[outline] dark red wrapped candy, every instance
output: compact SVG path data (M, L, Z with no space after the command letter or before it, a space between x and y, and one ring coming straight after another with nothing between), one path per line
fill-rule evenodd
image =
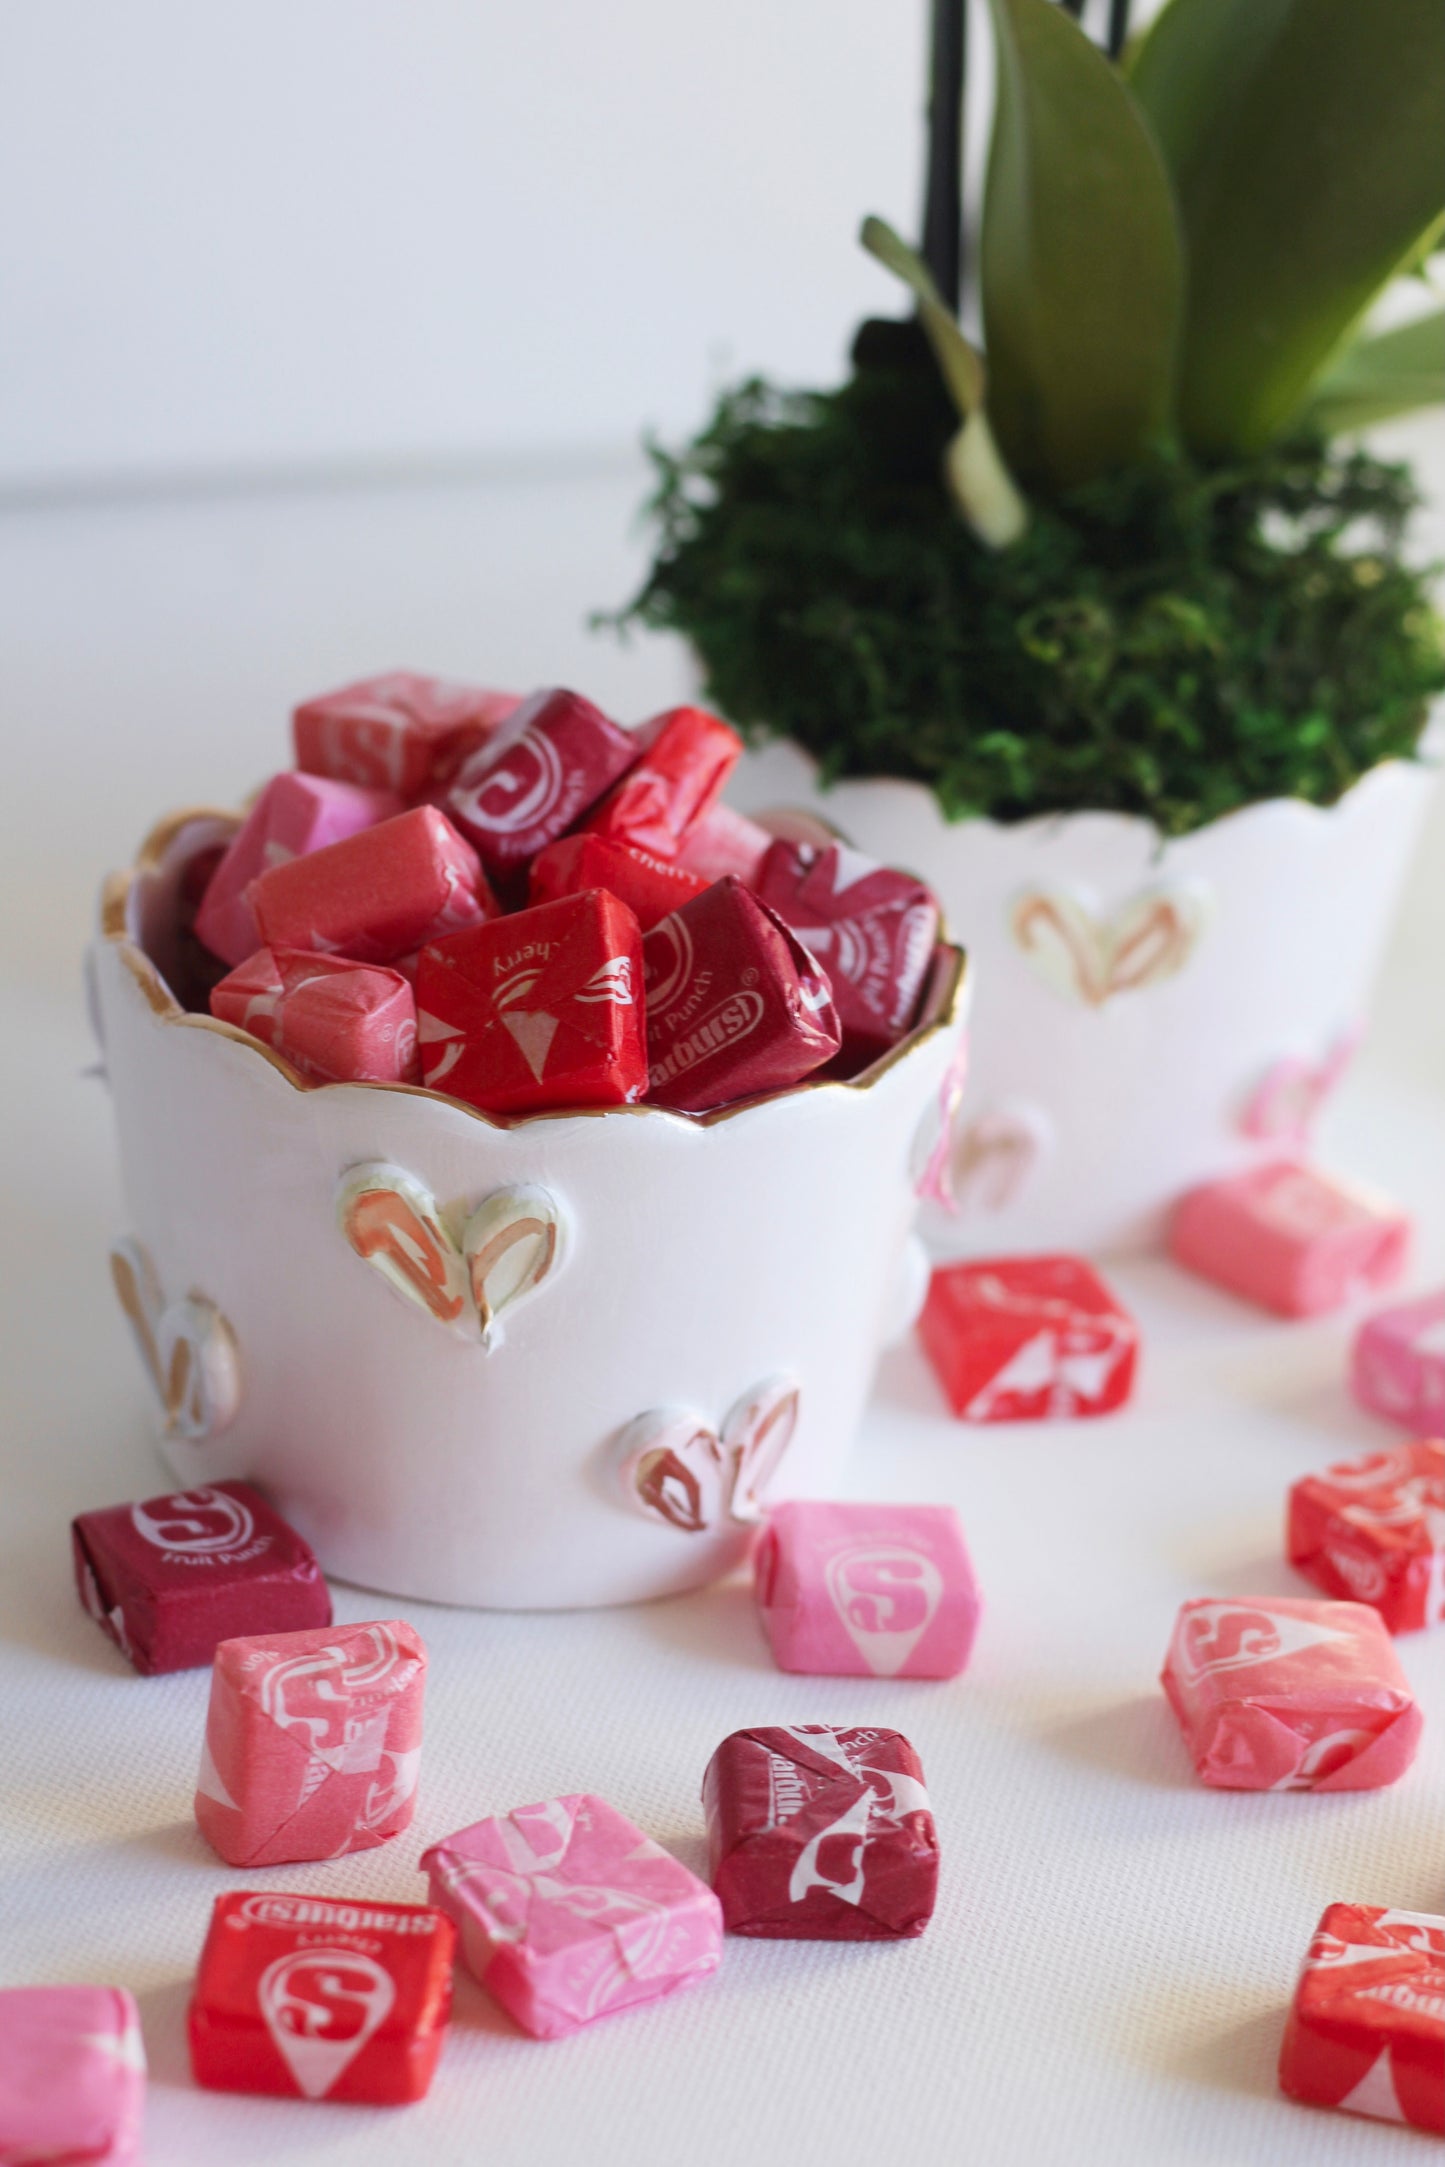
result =
M488 875L504 887L516 881L535 854L574 827L639 756L638 740L578 694L556 688L523 703L496 733L462 765L445 799L445 811L479 852Z
M417 968L416 993L422 1071L426 1084L496 1114L623 1104L641 1099L647 1083L640 930L631 912L614 895L595 890L513 914L424 948Z
M913 876L881 865L836 842L825 848L781 839L770 847L756 880L756 893L791 927L828 973L843 1033L843 1059L850 1069L865 1066L890 1048L913 1024L939 934L940 910L930 890Z
M280 1892L231 1892L217 1898L187 2019L192 2065L197 2082L209 2089L370 2104L404 2104L426 2095L449 2022L456 1935L450 1918L428 1907Z
M700 709L679 706L653 719L633 733L642 756L585 821L586 832L669 859L674 856L683 837L716 800L742 750L742 741L726 723Z
M709 1764L703 1784L712 1882L729 1932L761 1938L892 1940L921 1935L935 1907L939 1859L936 1832L917 1753L901 1733L885 1728L805 1725L737 1731L722 1742Z
M644 939L650 1100L660 1105L700 1113L750 1096L795 1085L838 1054L842 1035L827 976L790 930L734 876L717 882L660 923Z
M637 849L586 833L561 839L538 854L530 869L529 901L534 906L591 889L606 889L629 907L645 933L683 903L703 892L709 883L679 866Z
M152 1674L208 1665L225 1639L327 1626L333 1617L329 1592L310 1547L247 1484L226 1482L80 1515L72 1524L72 1549L78 1590L84 1607L141 1673Z

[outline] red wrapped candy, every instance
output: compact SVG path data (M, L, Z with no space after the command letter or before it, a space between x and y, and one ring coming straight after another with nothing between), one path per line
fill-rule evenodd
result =
M667 711L633 733L642 756L586 819L585 831L611 841L626 844L666 860L673 858L684 835L716 800L741 752L742 741L728 725L704 711L688 706Z
M1399 1779L1416 1756L1423 1720L1387 1633L1375 1611L1357 1603L1271 1598L1194 1599L1179 1611L1161 1679L1203 1784L1237 1790L1357 1790L1381 1788Z
M222 1641L246 1634L288 1631L331 1623L330 1595L310 1547L247 1484L225 1482L79 1515L72 1524L72 1552L78 1591L84 1607L141 1674L159 1674L208 1664Z
M843 1058L850 1068L864 1067L887 1050L912 1026L939 934L940 910L930 890L912 876L880 865L836 842L826 848L781 839L770 847L755 881L756 893L790 926L828 973L843 1033Z
M578 694L558 689L540 693L517 709L500 731L464 762L444 802L449 815L476 847L489 876L504 886L516 880L536 853L571 829L638 758L639 741Z
M644 939L650 1100L661 1105L696 1113L799 1082L837 1054L842 1036L827 977L788 928L734 876L719 881L657 925Z
M456 1935L450 1920L434 1908L347 1898L237 1891L216 1899L188 2014L189 2047L195 2080L207 2089L383 2105L412 2102L427 2094L450 2017Z
M642 942L637 922L625 905L606 892L596 890L514 914L423 949L417 976L418 1029L425 1083L497 1115L631 1103L646 1090L647 1070L642 1002Z
M430 941L493 917L497 909L475 853L439 810L421 806L306 856L270 869L248 891L266 944L274 949L299 949L343 955L356 962L389 962Z
M710 806L687 830L679 846L675 862L710 883L733 874L751 886L756 882L764 859L775 838L768 830L723 803Z
M1132 1387L1139 1341L1137 1326L1097 1274L1080 1259L1060 1256L951 1264L935 1270L918 1326L921 1341L956 1415L971 1421L1031 1420L1102 1415L1125 1403Z
M701 893L709 883L678 866L636 849L585 833L558 840L539 853L529 869L529 901L534 906L591 889L605 889L629 907L644 933L692 897Z
M261 946L248 888L264 870L340 840L402 812L402 801L395 792L364 789L323 777L287 772L275 776L262 790L208 883L195 922L195 932L208 948L235 967Z
M368 1080L394 1082L419 1081L415 1005L410 984L397 970L294 949L262 948L211 990L211 1014L260 1038L305 1075L319 1082Z
M1293 2098L1445 2135L1445 1917L1337 1902L1323 1913L1302 1972L1282 2042L1278 2076L1282 2090Z
M193 1804L198 1826L214 1850L231 1866L248 1867L333 1858L381 1844L407 1828L413 1816L421 1748L426 1652L418 1634L401 1620L225 1640L216 1651L202 1760Z
M1393 1634L1445 1622L1445 1442L1424 1439L1337 1464L1295 1483L1289 1494L1287 1542L1289 1561L1330 1595L1370 1605Z
M364 787L390 789L405 798L417 797L463 753L475 750L519 705L517 696L398 669L305 702L294 711L293 724L298 768Z
M918 1756L901 1733L884 1728L807 1725L740 1731L723 1740L707 1768L703 1789L709 1841L710 1873L728 1931L761 1938L892 1940L922 1934L935 1905L938 1869L937 1838Z

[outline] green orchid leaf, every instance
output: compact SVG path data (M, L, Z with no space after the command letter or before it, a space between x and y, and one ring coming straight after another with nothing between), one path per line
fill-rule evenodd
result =
M1426 405L1445 403L1445 311L1432 311L1383 333L1360 340L1340 354L1317 383L1302 418L1326 435L1359 429Z
M920 319L950 393L962 417L971 416L983 403L985 383L984 364L942 299L925 263L884 220L871 216L864 221L859 238L863 247L907 286L918 300Z
M1136 458L1168 431L1184 280L1176 216L1159 154L1118 73L1069 15L1046 0L991 0L998 52L998 95L980 243L990 411L1005 455L1015 471L1066 487Z
M1179 201L1190 270L1180 387L1180 424L1190 446L1209 454L1251 453L1270 443L1298 413L1313 380L1387 279L1413 252L1445 202L1445 34L1437 0L1171 0L1134 57L1129 81L1162 149Z

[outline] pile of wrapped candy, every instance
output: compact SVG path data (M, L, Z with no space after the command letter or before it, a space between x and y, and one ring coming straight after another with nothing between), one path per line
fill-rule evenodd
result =
M835 844L781 839L717 801L742 744L725 722L690 706L626 730L573 691L545 690L526 700L398 671L301 704L294 716L297 769L271 778L219 860L201 869L188 934L212 1015L264 1041L309 1080L422 1083L498 1117L647 1103L699 1114L822 1076L847 1079L863 1071L912 1027L939 933L939 908L921 883Z

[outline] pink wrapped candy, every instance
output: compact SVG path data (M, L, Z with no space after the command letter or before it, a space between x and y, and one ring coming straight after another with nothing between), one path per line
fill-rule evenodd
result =
M403 811L402 799L394 792L368 789L312 775L284 771L265 785L208 883L195 920L195 932L208 949L235 967L262 945L247 888L265 870L348 837Z
M1161 1679L1203 1783L1226 1789L1342 1791L1383 1787L1396 1781L1415 1759L1423 1720L1379 1615L1359 1603L1272 1599L1197 1599L1181 1607Z
M779 839L769 850L757 876L756 893L787 922L828 973L843 1033L842 1057L849 1068L861 1068L887 1051L913 1024L938 937L941 913L931 891L913 876L884 866L836 842L825 847Z
M292 718L299 769L372 788L390 789L409 799L419 796L433 780L445 774L462 752L476 749L519 705L516 695L452 682L410 671L397 669L302 703Z
M196 1820L207 1841L230 1866L245 1867L330 1858L379 1845L404 1830L413 1816L421 1744L426 1652L411 1626L396 1620L226 1641L216 1651L205 1743L195 1799Z
M704 1884L606 1801L585 1794L562 1797L478 1822L428 1849L421 1862L434 1904L456 1921L467 1966L524 2029L539 2038L559 2038L598 2017L661 1997L710 1975L720 1962L722 1926L718 1900Z
M787 1502L773 1509L754 1553L754 1593L775 1660L781 1669L808 1674L932 1678L953 1677L966 1667L982 1607L957 1515L950 1506Z
M1445 1288L1434 1294L1378 1312L1360 1327L1353 1348L1351 1383L1355 1398L1366 1408L1424 1437L1445 1435L1445 1292Z
M566 833L639 758L639 741L577 693L556 689L539 693L521 705L497 733L462 765L444 801L448 815L477 848L489 876L504 885L519 877L536 853Z
M1194 1189L1176 1207L1169 1233L1170 1252L1178 1263L1262 1307L1287 1316L1309 1316L1337 1308L1364 1290L1384 1288L1400 1277L1409 1257L1410 1219L1386 1199L1344 1183L1293 1160L1282 1160Z
M358 964L304 950L262 948L213 988L210 999L211 1014L249 1032L284 1056L302 1074L318 1082L361 1081L420 1082L413 989L403 975L384 966Z
M1424 1440L1334 1465L1295 1484L1289 1494L1287 1542L1289 1561L1329 1594L1370 1605L1393 1634L1445 1622L1445 1442Z
M146 2065L138 2012L130 1992L92 1986L18 1987L0 1991L0 2167L73 2167L138 2167Z
M248 891L266 946L342 955L353 962L384 963L413 953L424 943L490 919L498 910L474 851L435 807L418 807L356 835L263 873Z
M1337 1902L1322 1915L1300 1978L1281 2047L1278 2080L1291 2098L1445 2135L1445 1917Z

